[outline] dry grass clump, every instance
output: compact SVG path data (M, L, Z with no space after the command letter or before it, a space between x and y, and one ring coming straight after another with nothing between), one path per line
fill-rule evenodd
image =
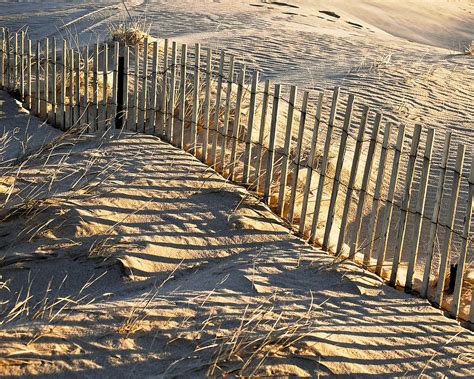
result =
M472 41L471 42L471 43L466 46L464 51L466 55L474 55L474 40Z
M128 46L134 46L138 44L143 47L145 39L147 39L149 44L157 40L153 37L146 31L142 29L134 23L132 25L128 24L118 24L115 28L111 30L112 40Z

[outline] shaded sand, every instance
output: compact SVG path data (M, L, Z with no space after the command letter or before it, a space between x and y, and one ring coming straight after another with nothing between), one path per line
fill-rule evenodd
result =
M82 376L97 377L159 376L286 375L431 376L469 376L473 369L473 334L423 301L386 286L376 277L350 263L335 264L330 256L310 247L294 236L268 210L243 189L225 182L193 157L151 136L142 136L128 133L93 135L72 133L50 141L50 147L24 163L20 171L17 166L2 169L2 177L15 170L17 178L6 207L1 210L0 241L2 248L0 295L2 315L0 329L0 375ZM0 201L5 202L5 195L2 191Z

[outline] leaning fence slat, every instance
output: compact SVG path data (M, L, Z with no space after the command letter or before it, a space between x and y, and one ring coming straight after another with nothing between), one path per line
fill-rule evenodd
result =
M260 183L261 171L263 155L263 146L265 135L266 124L270 94L270 80L266 80L264 89L263 98L261 106L262 108L261 115L259 136L257 148L256 162L255 179L255 188L258 193L260 189Z
M340 231L337 244L336 253L341 254L346 235L347 220L348 218L353 196L354 188L357 176L360 157L362 150L362 145L370 108L364 105L363 109L357 138L352 164L346 195L341 222ZM354 256L350 250L349 255L349 259L354 259Z
M315 243L320 210L321 210L321 204L323 196L324 186L325 179L328 166L328 162L332 141L331 141L337 110L338 98L339 100L340 87L335 87L333 94L331 108L325 142L322 160L321 165L321 169L318 182L317 192L314 209L312 222L311 226L311 230L308 242L311 244Z
M226 51L222 50L220 56L219 68L218 73L217 87L215 107L214 123L213 134L213 139L211 151L211 166L217 171L217 152L218 138L220 133L219 129L219 125L221 104L222 91L224 70L225 58L225 52Z
M394 197L398 179L400 158L402 153L403 146L405 138L405 125L401 124L399 128L392 169L386 204L381 233L381 239L378 251L376 269L376 273L381 276L382 270L385 260L389 237L391 220L392 218Z
M416 205L416 210L413 223L412 244L409 250L409 257L405 283L405 292L411 292L413 280L421 237L421 228L424 217L424 210L429 177L431 166L431 160L433 144L435 136L435 130L431 128L428 130L424 155L422 172Z
M228 74L227 81L226 100L225 105L224 122L221 129L222 133L221 132L222 139L221 144L221 148L220 163L221 171L224 175L226 165L225 161L227 140L228 132L228 127L230 115L231 105L231 98L233 81L234 69L234 59L235 59L233 55L231 55L230 60L229 72Z
M330 236L335 216L335 208L339 190L340 181L346 149L347 140L349 133L349 129L351 124L353 105L355 97L353 94L350 94L348 100L342 132L335 172L330 202L328 212L323 241L323 249L329 250L329 244Z
M175 100L175 96L176 88L175 90L176 78L176 74L177 52L177 43L173 41L172 46L171 60L170 71L170 85L169 104L168 108L169 110L167 130L167 134L169 138L170 143L174 143L174 120Z
M238 84L238 88L236 102L235 112L234 117L234 121L232 137L232 145L230 163L230 179L234 181L235 179L235 169L238 161L237 157L238 139L240 134L241 112L241 108L243 92L245 81L246 69L245 65L241 65Z
M469 183L469 187L467 199L466 213L464 218L464 222L462 234L462 240L456 275L451 312L454 317L458 319L459 312L459 308L461 297L461 293L463 285L466 266L466 261L468 250L470 229L472 218L472 214L474 210L474 157L473 155L470 168ZM471 312L471 319L474 316ZM474 296L472 300L474 302Z
M300 121L297 138L297 144L295 154L295 165L294 172L292 176L289 204L288 209L288 220L291 225L293 222L295 206L297 191L298 184L299 172L301 168L301 156L303 141L306 120L307 114L307 109L309 96L309 92L305 91L303 96L301 112Z
M194 78L193 99L192 117L191 124L191 147L194 154L197 158L198 152L197 129L198 129L199 113L200 101L199 97L200 93L200 45L198 42L195 46Z
M166 130L165 132L167 109L167 93L168 71L169 67L168 64L168 60L169 40L165 39L164 43L163 62L163 76L161 92L162 97L161 101L160 112L160 120L159 125L160 129L159 134L166 138Z
M249 183L251 162L252 150L252 136L254 124L255 112L256 100L257 88L258 90L259 72L254 70L252 77L252 82L248 115L247 131L245 139L244 167L243 172L243 184L248 185Z
M392 123L386 123L384 130L384 136L381 149L380 158L378 164L379 169L378 170L372 205L367 229L368 233L368 246L364 253L364 266L369 267L374 249L376 237L376 233L379 213L379 209L381 201L381 194L385 180L386 166L388 150L392 128ZM358 248L356 244L354 248Z
M439 219L444 186L449 155L452 132L448 131L445 136L445 140L441 159L440 170L434 204L427 244L425 257L426 256L425 266L420 294L422 297L426 298L428 293L428 288L431 270L431 266L433 255L438 224L439 224Z
M98 119L99 115L98 110L98 90L99 92L98 85L98 67L99 47L97 43L94 45L93 64L93 102L92 109L93 123L93 127L94 131L98 131Z
M153 44L153 48L152 69L151 67L152 74L151 83L150 106L150 111L148 115L148 128L152 134L156 134L156 118L157 96L157 80L158 68L159 50L159 46L156 40ZM128 82L124 78L124 88L128 88ZM125 73L127 73L128 69L128 64L127 62ZM124 109L128 109L125 106ZM127 50L126 54L129 52ZM128 89L126 92L128 93Z
M286 198L286 191L289 161L292 138L293 121L294 117L294 111L297 95L297 86L292 85L290 91L290 96L288 108L286 131L284 143L283 154L280 174L280 183L278 200L277 211L280 217L283 217L284 211L284 206Z
M40 113L40 109L41 89L41 81L40 77L41 73L41 56L40 58L41 50L41 45L40 41L37 41L36 46L36 79L35 77L36 85L35 110L35 112L39 117Z
M305 186L303 192L303 198L300 221L299 224L299 230L298 232L300 236L304 236L305 232L308 202L311 191L311 185L314 168L315 158L316 160L317 145L321 120L322 106L324 94L325 93L321 92L319 94L317 106L316 110L315 121L312 137L310 150L306 166L307 169Z
M148 73L148 40L146 37L144 41L143 56L143 63L142 82L140 94L139 98L138 113L138 124L137 129L145 134L146 128L146 122L145 124L147 110L146 109L147 100L148 78L147 79Z
M41 112L41 116L45 119L47 119L48 114L49 98L49 39L45 37L44 42L44 54L45 56L44 61L45 59L44 66L44 78L43 85L44 89L43 100L43 106Z
M404 190L400 212L400 220L397 228L398 230L396 239L395 252L393 258L390 279L389 281L390 285L395 286L397 281L398 268L400 264L402 252L405 243L406 233L406 229L408 218L408 212L410 203L412 186L418 149L420 141L422 129L421 124L416 124L414 129L408 163L404 186Z
M450 257L450 251L451 243L454 232L454 227L456 210L459 194L461 178L465 154L465 145L459 144L458 146L451 191L447 217L444 226L446 232L440 252L441 256L438 279L434 301L434 305L442 306L444 294L446 274Z
M204 107L203 130L204 134L202 154L202 160L205 164L208 160L208 155L209 135L210 113L210 108L212 76L212 50L210 47L207 52L206 65L206 73L205 90Z
M138 131L137 116L138 112L139 112L138 108L139 100L139 85L140 63L140 51L138 43L135 47L135 59L134 64L135 62L134 83L134 88L131 108L133 109L132 114L131 127L136 131Z
M271 124L269 141L268 154L265 177L265 183L263 199L264 202L269 205L271 197L271 187L273 179L274 162L275 152L275 144L277 132L278 120L279 107L281 91L281 85L276 83L274 90L274 97L272 111L272 119Z
M117 126L116 121L117 117L118 101L118 76L120 47L119 42L116 41L114 44L113 58L112 71L113 76L112 85L112 92L111 113L111 117L112 127L114 130Z

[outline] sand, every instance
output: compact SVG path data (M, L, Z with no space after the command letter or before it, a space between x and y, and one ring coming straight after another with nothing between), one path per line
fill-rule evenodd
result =
M0 123L3 139L0 193L0 243L2 259L0 265L0 375L22 375L107 377L263 375L435 376L470 376L474 369L474 335L425 301L384 285L379 278L349 262L336 263L329 256L292 235L284 223L244 189L227 182L191 156L153 137L126 132L95 135L72 133L65 135L27 115L15 101L0 91ZM459 51L473 36L473 1L361 1L356 4L343 1L288 1L289 4L223 0L215 1L130 2L130 11L147 16L153 35L218 47L224 46L263 71L264 77L310 89L329 89L338 84L357 95L358 100L384 112L387 119L405 121L410 130L416 121L439 130L437 146L442 144L442 132L450 128L458 132L453 139L469 143L467 163L471 159L473 138L472 91L473 60ZM93 41L106 29L107 23L124 17L117 3L62 2L53 4L37 3L25 3L1 4L2 25L16 29L27 22L34 37L67 34L62 25L98 9L110 7L67 26L73 34L78 32L82 43Z

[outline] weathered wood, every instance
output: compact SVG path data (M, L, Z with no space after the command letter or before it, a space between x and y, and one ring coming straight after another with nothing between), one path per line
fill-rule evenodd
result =
M108 81L108 72L109 68L108 61L108 44L104 42L103 47L103 56L104 56L103 60L104 64L103 73L103 80L102 87L103 85L102 113L102 117L103 121L102 128L105 129L107 128L108 104L108 97L107 93Z
M441 257L439 268L439 273L437 283L436 292L434 300L434 304L438 306L442 306L444 294L446 274L450 257L450 247L454 231L454 227L456 210L459 194L461 178L465 154L465 145L461 144L458 144L456 160L453 176L450 199L446 221L444 225L445 235L440 251Z
M349 180L347 187L347 189L341 221L340 231L337 244L336 253L341 255L343 246L346 236L346 231L348 218L354 190L354 186L356 181L362 147L368 116L370 109L364 105L361 117L359 129L354 152ZM351 250L349 254L349 259L354 259L355 253L355 249L353 255Z
M431 266L433 255L437 230L439 222L440 211L442 202L443 192L446 175L448 159L449 157L450 145L452 134L451 130L446 132L444 144L442 158L441 156L440 172L438 177L438 181L430 227L426 249L426 258L424 271L421 290L420 291L420 295L425 298L427 297L431 270Z
M113 76L112 89L111 115L111 125L114 130L117 127L116 120L118 104L117 97L118 99L118 72L120 48L119 42L116 41L114 44L113 58L112 69Z
M252 77L252 82L250 98L250 102L248 116L247 131L245 139L244 167L243 172L243 184L248 185L249 183L251 162L252 150L252 136L254 124L255 112L257 89L258 89L259 73L258 71L254 71Z
M11 90L11 65L10 46L10 33L8 29L6 29L6 84L7 90Z
M32 108L32 43L30 39L28 39L27 44L27 97L27 107L31 112Z
M174 121L175 99L175 94L176 90L175 86L176 82L176 75L177 53L177 43L173 41L172 46L171 60L170 71L170 86L169 103L168 110L169 108L169 113L167 129L167 134L171 143L174 143Z
M178 147L184 148L185 140L185 130L186 108L186 100L187 78L187 45L183 43L181 51L181 62L180 85L180 111L179 115L180 125L180 138L178 143Z
M310 151L309 156L307 160L306 167L307 169L305 186L303 192L303 198L300 221L299 224L299 230L298 232L300 236L304 236L305 232L306 224L307 212L309 197L312 192L311 187L313 171L316 169L314 167L316 156L318 139L320 126L321 122L322 106L324 96L324 92L320 92L318 97L318 101L316 109L315 121L312 135Z
M404 189L400 211L400 220L397 228L398 230L396 240L395 250L392 262L392 268L389 282L392 287L396 285L398 270L401 261L402 251L405 244L406 232L406 227L408 219L408 209L410 204L412 183L415 170L415 166L422 128L420 124L416 124L414 129L408 163L404 186Z
M58 109L57 108L57 46L56 39L54 36L52 39L52 68L51 66L52 74L52 80L51 85L52 89L51 104L51 109L52 119L53 125L57 126L58 121L57 116Z
M43 119L47 119L48 114L49 100L49 39L45 37L44 42L44 58L45 56L44 70L43 93L44 91L43 98L43 105L41 111L41 115Z
M295 154L295 167L293 172L290 192L290 196L288 208L288 220L291 225L293 223L295 206L297 191L298 184L299 172L301 168L301 156L304 134L305 127L307 115L307 109L309 96L309 92L305 91L303 95L302 106L300 114L300 120L297 138L297 142Z
M137 120L139 101L139 85L140 63L140 51L138 43L135 47L135 57L134 64L135 62L134 83L134 87L132 103L132 107L133 111L132 112L131 127L136 131L138 131L138 125Z
M74 77L75 81L75 85L74 89L75 97L74 118L75 123L79 124L80 122L80 100L81 102L80 95L80 54L78 50L74 55L75 55L75 62L76 60L75 69L75 75Z
M25 96L25 72L24 68L25 58L25 33L23 30L20 35L20 98L22 102L24 102Z
M207 164L208 158L209 132L210 118L210 106L211 96L212 74L212 49L210 48L207 50L206 67L205 95L203 107L204 106L203 126L204 130L202 156L202 161Z
M340 87L335 87L333 94L331 108L323 154L322 158L321 167L321 171L319 176L317 192L314 209L310 235L308 242L311 244L313 244L316 238L317 227L319 218L319 214L321 209L321 204L323 196L324 187L329 157L332 141L331 142L337 110L337 106L340 92Z
M335 216L335 208L339 191L340 181L346 150L347 140L349 133L349 129L351 124L353 105L355 97L353 94L349 94L341 138L338 155L333 183L332 191L324 234L323 243L323 249L329 250L329 244L330 236Z
M12 90L15 91L17 87L18 79L18 34L16 31L14 34L13 59L13 67L12 71L13 77L13 81Z
M385 180L386 167L388 150L392 128L392 123L386 123L384 130L384 136L381 149L380 158L378 164L378 172L374 192L372 205L367 229L368 233L369 243L367 248L364 253L364 266L369 267L375 244L378 219L380 209L381 198L383 187Z
M411 292L413 280L421 237L421 228L424 217L424 210L429 177L431 166L431 160L433 144L435 136L435 130L431 127L428 131L426 141L420 185L416 202L416 212L414 216L412 238L412 243L409 249L408 269L407 270L405 284L405 292Z
M261 171L263 156L263 146L265 135L266 123L268 111L268 107L270 95L270 80L266 80L264 90L262 102L261 107L262 107L260 125L259 136L257 148L256 162L255 179L255 188L258 193L260 191Z
M225 171L226 165L225 161L227 140L228 134L228 128L230 115L231 103L232 86L233 82L234 68L234 58L231 54L230 59L229 71L227 79L227 84L226 97L224 118L224 122L221 129L222 133L221 132L222 139L221 144L220 167L223 174Z
M36 75L35 79L36 85L35 109L35 114L39 116L40 116L40 111L41 89L41 42L38 40L36 43L36 71L35 75Z
M66 121L66 108L67 88L66 84L67 78L67 70L68 54L67 45L65 40L63 40L62 52L61 83L61 110L60 114L61 120L61 127L64 132L67 128Z
M146 116L147 108L146 110L147 101L148 79L148 38L144 38L143 59L143 69L142 82L140 94L139 98L138 115L138 124L137 129L144 133L146 132Z
M222 50L220 56L219 69L218 74L217 87L215 108L214 121L213 140L211 152L211 166L217 171L217 152L218 138L220 133L219 129L219 125L221 104L222 91L224 70L225 58L225 52L226 51Z
M461 297L461 293L463 285L466 266L466 261L468 250L470 229L472 218L472 214L474 211L474 154L471 161L469 180L469 187L465 214L462 235L462 239L456 274L455 285L451 310L452 315L457 319L459 315L459 308ZM471 313L471 320L473 315ZM474 296L472 300L474 302Z
M398 180L400 158L402 153L405 136L405 125L401 124L399 127L399 131L396 144L390 181L385 210L381 233L381 239L379 247L376 268L376 273L380 276L382 273L382 269L385 262L385 258L389 239L390 227L392 217L395 192Z
M156 40L153 44L153 48L152 69L151 67L152 74L151 83L150 106L150 110L148 113L148 128L154 135L156 132L156 128L157 94L157 77L158 73L159 51L159 45ZM128 82L124 80L124 88L128 88ZM128 70L128 62L126 68L125 72L129 71Z
M283 152L280 175L280 181L278 201L277 208L277 212L281 218L284 213L284 208L286 197L286 188L287 184L288 168L292 138L293 121L294 117L294 111L297 95L297 86L292 85L290 91L290 96L289 100L286 130L285 135Z
M129 108L129 87L130 65L130 50L128 46L124 46L124 58L123 87L123 117L122 126L125 130L130 128L129 115L130 115ZM155 116L155 112L152 112L154 118ZM155 124L153 120L153 128ZM156 79L155 81L155 88L156 86ZM155 129L152 130L155 132Z
M194 78L193 99L192 117L191 124L191 139L192 137L191 146L192 151L195 156L199 155L198 154L198 148L197 133L199 117L200 99L199 97L200 91L200 45L198 42L195 46Z
M275 151L274 151L277 132L279 111L279 107L281 91L281 85L276 83L274 90L274 95L272 111L272 118L270 130L268 153L266 169L265 178L265 183L263 199L264 202L269 205L271 197L271 186L273 181L274 159L275 155Z
M74 48L73 50L72 47L69 51L69 61L68 59L69 67L69 86L70 84L69 91L69 117L68 119L69 125L68 129L72 127L73 127L75 121L74 118L74 98L75 100L74 91L75 85L74 78L75 56Z
M245 65L241 65L238 82L238 86L234 118L234 122L232 136L232 145L230 163L230 179L234 181L235 179L235 169L238 162L237 154L238 144L238 139L240 134L241 112L241 108L243 92L245 81L246 69Z
M87 125L87 131L89 131L89 93L88 95L89 89L89 47L87 44L84 49L83 64L84 91L82 100L84 116L84 121Z
M5 59L6 53L5 28L1 26L0 31L1 35L0 56L0 88L4 89L5 87L5 68L6 70Z
M370 180L376 146L382 118L382 114L377 111L371 134L369 146L366 158L359 196L354 224L355 224L355 233L354 242L350 247L349 257L353 258L359 247L359 239L361 230L363 213L365 202ZM366 268L370 263L366 258L365 253L363 263Z
M159 125L160 129L159 134L166 138L166 131L165 131L167 111L167 92L168 72L169 68L168 61L169 39L165 39L164 43L163 62L163 73L162 88L161 95L162 95L160 111L160 120Z
M98 120L99 116L98 107L99 103L98 102L98 67L99 47L97 43L94 45L93 64L93 102L92 107L93 113L92 111L93 117L93 127L94 131L98 131Z

